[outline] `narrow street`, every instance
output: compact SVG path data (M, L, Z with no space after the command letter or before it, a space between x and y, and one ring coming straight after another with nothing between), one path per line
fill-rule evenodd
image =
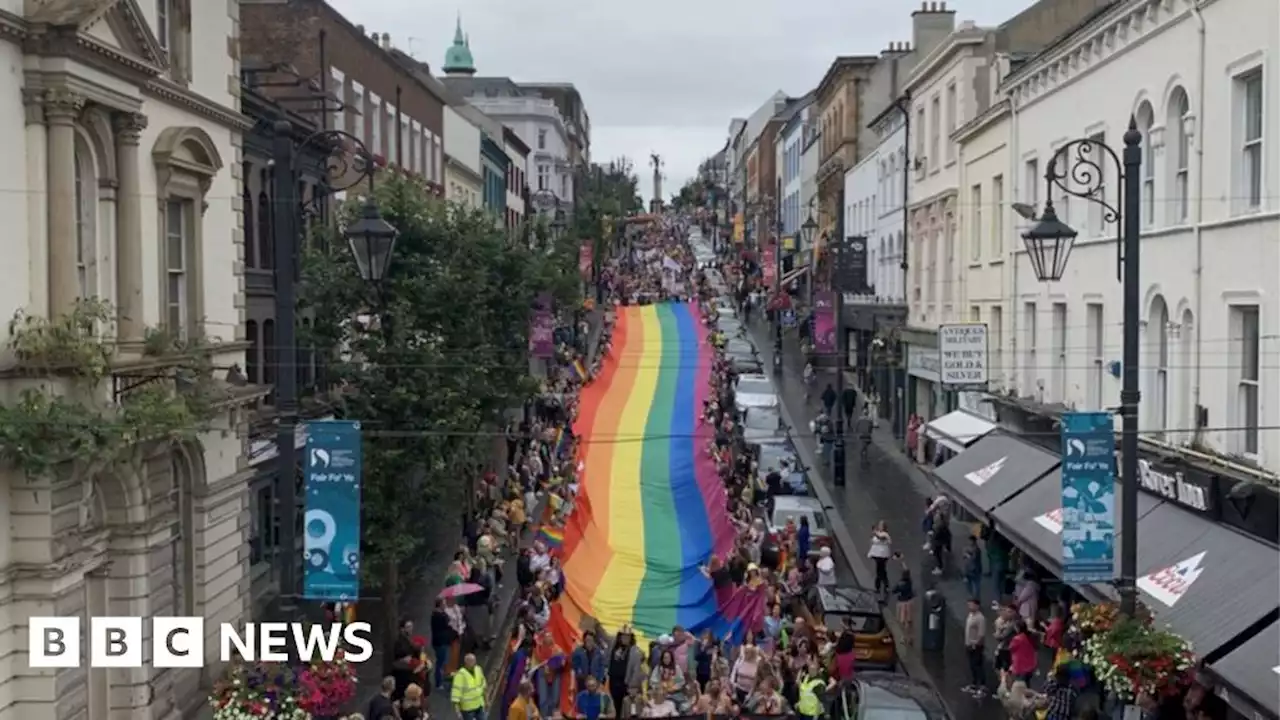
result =
M828 506L838 542L859 584L870 588L875 583L864 540L876 520L887 521L895 550L901 552L911 572L920 599L930 588L939 591L947 601L944 650L922 652L920 635L926 621L921 600L917 599L915 638L910 646L900 636L898 646L904 670L915 678L926 674L943 697L956 720L974 720L1004 717L1003 709L994 698L978 701L960 689L972 682L962 636L967 595L962 581L953 577L939 578L931 574L921 524L922 509L933 490L930 480L910 463L883 422L876 432L869 471L858 467L856 445L850 444L845 487L834 487L828 470L820 464L816 442L807 429L821 403L816 396L834 376L820 370L812 402L806 403L802 379L803 361L793 336L787 335L783 344L784 372L775 382L801 456L810 467L817 495ZM753 324L750 333L767 367L771 367L773 351L771 328L764 322ZM958 524L953 530L954 537L963 538L970 530Z

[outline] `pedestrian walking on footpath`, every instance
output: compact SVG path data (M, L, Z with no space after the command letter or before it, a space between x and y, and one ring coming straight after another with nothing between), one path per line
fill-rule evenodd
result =
M477 657L472 653L468 653L464 656L462 665L453 676L451 695L451 701L455 711L461 720L487 720L485 702L487 682L482 669L477 666Z
M964 634L966 651L972 682L963 690L972 694L978 699L985 697L988 691L985 673L985 661L984 652L986 629L986 619L982 613L980 601L976 598L969 598L968 603L968 612L966 617Z
M914 633L913 629L914 621L913 604L915 597L914 587L910 571L906 566L901 552L896 552L893 557L902 564L900 577L893 589L893 593L896 600L896 609L898 622L903 629L907 646L914 645Z
M982 563L982 554L978 545L978 540L976 536L970 535L967 539L963 557L963 570L966 587L971 598L980 600L983 568Z
M828 382L821 396L822 405L826 414L830 415L833 411L835 404L838 399L837 393L832 385Z
M887 522L881 519L872 528L868 557L873 560L875 567L875 590L883 602L887 600L890 587L888 572L888 562L892 555L892 540L887 528Z
M852 422L857 408L857 391L850 387L846 387L843 391L841 398L846 423Z

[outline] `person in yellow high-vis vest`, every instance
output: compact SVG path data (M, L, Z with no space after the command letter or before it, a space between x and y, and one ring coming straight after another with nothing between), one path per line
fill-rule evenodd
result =
M478 665L474 654L468 653L463 660L463 666L452 676L451 701L460 720L486 720L485 699L487 683L482 670Z
M820 695L828 690L829 682L819 674L811 670L801 675L798 686L798 701L795 707L796 712L804 718L815 719L823 714L823 705Z

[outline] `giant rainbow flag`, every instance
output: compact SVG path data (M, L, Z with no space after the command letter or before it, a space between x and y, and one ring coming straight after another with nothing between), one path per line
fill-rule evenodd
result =
M720 608L710 582L699 569L713 552L721 555L732 549L735 531L726 509L726 492L705 449L713 430L699 422L704 399L710 395L711 347L697 307L681 303L619 307L611 350L594 381L582 391L574 433L580 438L579 457L583 470L580 493L566 527L563 551L565 590L553 611L552 630L562 647L572 647L589 617L611 633L628 624L642 638L651 640L679 625L693 632L711 628L719 636L758 623L763 616L763 595L742 590Z

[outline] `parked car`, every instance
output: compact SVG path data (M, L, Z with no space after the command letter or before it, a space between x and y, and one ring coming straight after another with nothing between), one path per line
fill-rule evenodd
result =
M757 480L760 486L764 486L766 477L771 468L780 472L782 476L783 492L790 495L803 496L810 494L806 469L789 442L788 441L770 442L754 445L753 450L757 456Z
M739 410L755 407L776 407L780 403L772 382L767 375L756 373L739 375L735 387L735 401Z
M859 671L841 695L846 707L835 712L846 717L861 720L953 720L939 694L926 682L893 672Z
M743 337L728 337L724 350L726 355L758 356L758 352L750 340Z
M804 610L810 614L809 621L823 624L831 631L838 633L847 628L853 630L855 637L855 659L860 675L863 668L894 670L897 664L896 649L894 638L888 628L883 615L883 606L874 592L854 586L819 587L816 596Z
M802 517L808 517L811 539L810 556L816 555L824 547L831 547L832 539L824 508L820 501L812 497L779 496L774 499L772 512L766 521L769 535L768 544L776 547L778 540L788 521L792 520L798 528Z
M748 408L743 411L742 426L744 442L748 444L760 444L772 442L786 442L789 429L785 424L777 407L769 408Z

